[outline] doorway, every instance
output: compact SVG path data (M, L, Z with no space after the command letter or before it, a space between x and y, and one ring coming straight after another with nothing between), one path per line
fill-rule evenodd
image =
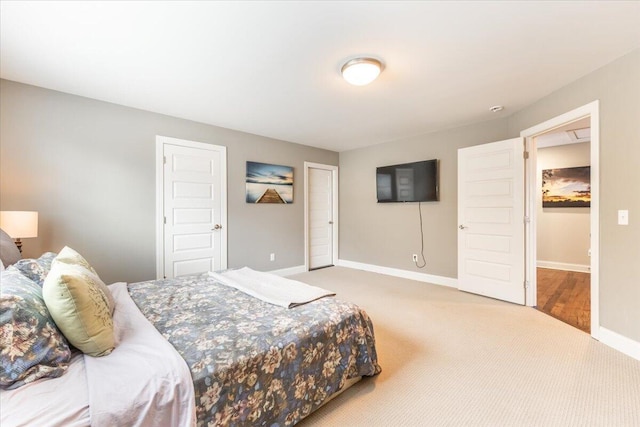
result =
M522 269L512 268L524 257L524 281L523 285L524 301L527 306L535 307L537 303L537 197L540 193L538 182L536 137L589 117L591 126L589 155L590 163L590 208L589 222L590 318L590 332L593 339L598 339L600 333L599 314L599 101L595 101L522 131L520 141L524 141L519 150L505 150L492 156L491 162L477 161L469 167L464 165L466 155L473 161L473 149L459 149L459 159L458 182L458 285L460 289L500 299L510 300L502 295L507 288L512 289L515 294L518 281L515 273L521 274ZM511 240L499 237L487 239L474 230L482 222L491 224L500 222L507 225L523 224L524 244L511 245ZM490 172L484 179L485 183L491 184L500 173L505 173L524 159L524 186L516 181L477 186L473 181L465 178L466 169ZM494 215L485 203L485 196L499 196L512 206L514 215L508 210L501 216ZM496 252L506 253L514 247L514 257L496 260ZM465 195L475 188L472 201L477 205L464 205ZM520 216L514 209L524 204L524 215ZM474 286L467 289L464 278L468 272L471 280L466 280ZM518 186L524 190L524 196L518 194ZM508 141L486 144L488 147L503 143ZM516 237L520 231L510 233ZM488 283L483 284L479 278ZM502 275L494 273L502 271Z
M304 162L305 204L305 270L311 270L335 265L338 258L338 166Z
M590 116L561 127L534 137L537 168L536 239L537 243L536 284L536 309L590 334L590 238Z
M541 196L540 180L539 175L537 142L541 136L559 132L572 128L577 128L588 119L590 126L590 140L588 154L590 170L590 206L588 222L589 228L588 246L587 251L589 257L586 265L590 275L589 279L589 329L592 337L598 340L599 332L599 198L599 104L597 100L588 104L520 132L525 139L526 148L529 154L526 164L526 258L526 306L538 307L538 240L539 236L538 227L540 214L538 210L538 200Z

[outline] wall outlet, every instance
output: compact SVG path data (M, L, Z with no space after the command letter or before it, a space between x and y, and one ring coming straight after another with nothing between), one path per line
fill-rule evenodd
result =
M270 256L270 261L275 261L275 253L271 253Z
M417 254L413 254L412 256L412 260L413 262L417 262L418 260L418 256Z

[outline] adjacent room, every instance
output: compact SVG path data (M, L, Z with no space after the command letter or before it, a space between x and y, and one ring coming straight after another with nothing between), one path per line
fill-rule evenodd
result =
M305 426L639 426L640 417L640 166L640 1L393 1L210 1L190 2L0 1L0 425Z

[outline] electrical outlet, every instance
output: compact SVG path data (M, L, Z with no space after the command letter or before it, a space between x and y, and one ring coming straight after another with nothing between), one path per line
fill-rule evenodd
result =
M270 256L270 261L275 261L275 253L271 253Z
M413 254L412 256L412 260L413 262L417 262L418 260L418 256L417 254Z

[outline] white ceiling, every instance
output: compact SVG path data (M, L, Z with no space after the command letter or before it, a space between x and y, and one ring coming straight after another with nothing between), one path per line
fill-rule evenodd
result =
M536 137L536 148L544 148L577 143L591 142L590 116L576 121L569 123L551 131Z
M640 46L640 2L590 1L362 2L16 2L2 1L0 15L0 72L2 78L302 144L340 151L506 116ZM381 58L387 67L378 80L367 87L348 86L338 73L345 60L366 54ZM489 107L498 104L506 106L502 113L489 113Z

